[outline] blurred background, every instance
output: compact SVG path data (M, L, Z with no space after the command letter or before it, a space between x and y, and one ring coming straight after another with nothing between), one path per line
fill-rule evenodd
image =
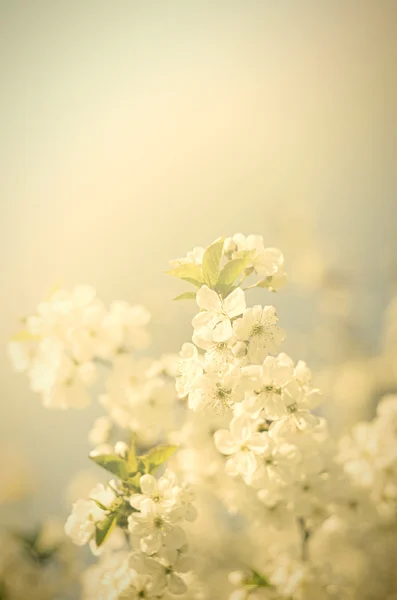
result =
M383 313L393 295L397 272L396 245L396 86L397 4L392 1L311 2L227 1L174 2L0 0L1 129L0 152L0 288L0 365L2 466L3 498L16 497L27 485L37 492L26 504L25 521L32 524L48 514L63 515L69 511L64 489L77 470L89 468L87 433L95 416L103 412L95 403L86 411L46 411L24 377L14 374L6 354L6 342L18 327L18 318L30 314L54 283L69 288L76 283L91 283L105 300L121 299L144 304L152 312L153 355L177 351L191 335L192 305L171 301L184 287L165 275L169 259L184 255L195 245L207 245L220 235L262 233L266 245L282 248L291 285L273 297L263 290L252 295L252 302L274 303L288 336L285 348L295 359L303 357L329 381L332 366L379 353ZM4 505L1 521L20 520L20 507ZM357 387L348 370L347 386ZM336 424L339 408L329 411Z

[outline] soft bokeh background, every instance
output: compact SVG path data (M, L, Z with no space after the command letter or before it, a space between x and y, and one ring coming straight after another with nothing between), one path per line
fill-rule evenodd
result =
M14 455L20 447L30 462L29 477L37 486L37 496L28 504L30 521L65 510L63 488L77 470L88 466L86 434L99 408L65 413L45 411L24 378L12 373L4 346L18 325L16 319L30 312L55 282L67 287L77 283L92 283L106 300L124 299L145 304L152 313L153 353L176 351L189 335L193 307L171 302L183 287L164 275L168 259L182 255L194 245L206 245L218 236L238 232L264 234L266 244L284 248L287 269L313 245L326 261L348 275L354 299L354 318L362 339L370 346L377 343L377 332L396 269L396 87L397 3L360 0L348 2L192 1L169 2L0 0L1 129L0 152L0 245L1 439ZM282 323L287 330L310 334L316 324L314 293L293 284L274 299Z

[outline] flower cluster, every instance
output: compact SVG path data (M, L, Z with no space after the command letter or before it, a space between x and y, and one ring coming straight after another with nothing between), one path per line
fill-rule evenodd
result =
M142 306L132 306L124 302L113 302L108 310L97 297L93 287L80 285L71 292L63 290L54 291L48 301L40 302L36 314L24 319L25 328L9 343L8 350L16 370L28 373L31 389L41 394L44 406L52 408L84 407L91 399L86 389L96 380L98 361L113 360L114 356L121 352L128 352L132 349L147 347L149 339L146 327L151 315Z
M175 474L168 469L158 480L151 473L174 451L174 447L158 446L145 455L136 458L134 444L129 448L123 443L117 443L114 454L92 453L92 460L117 476L106 486L100 484L91 491L88 499L80 499L74 503L72 512L65 525L66 532L78 546L88 544L95 555L103 557L100 570L95 566L94 573L98 598L162 598L168 593L180 595L186 593L187 587L184 576L192 570L192 560L188 553L188 539L182 523L195 521L197 515L193 504L195 496L188 484L180 484ZM87 587L92 584L92 578L88 579ZM109 569L113 572L110 578Z
M397 395L390 395L383 398L378 405L376 418L370 422L362 422L355 425L352 429L351 433L340 440L339 453L339 460L343 465L345 471L354 481L357 485L367 490L372 500L383 517L387 519L394 519L397 511Z

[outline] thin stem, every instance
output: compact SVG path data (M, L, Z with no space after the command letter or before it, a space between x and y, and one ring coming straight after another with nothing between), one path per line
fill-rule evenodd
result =
M95 363L99 364L108 368L111 368L112 366L112 362L105 359L103 359L99 357L96 357L93 359Z
M309 557L308 552L308 544L311 534L311 532L307 529L306 524L304 518L300 517L298 520L298 523L302 538L302 542L301 555L302 561L308 561Z

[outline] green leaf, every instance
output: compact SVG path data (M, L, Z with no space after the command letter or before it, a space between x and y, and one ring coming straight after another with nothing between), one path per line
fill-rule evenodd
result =
M220 269L220 265L224 243L224 239L223 238L210 245L205 251L203 257L202 270L204 278L204 283L209 287L213 289L216 285L218 281L219 277Z
M115 475L124 481L128 479L128 470L126 461L122 458L117 455L113 454L106 454L102 455L90 455L89 458L98 465L102 467L109 472Z
M177 450L178 446L172 445L159 445L150 450L148 453L140 457L144 464L145 472L151 474L157 470L162 464L170 458L173 453Z
M185 292L174 298L174 300L184 300L193 299L193 301L196 297L196 292Z
M257 571L253 569L251 569L251 577L250 577L248 582L250 585L254 585L258 587L272 587L272 586L268 579L262 575Z
M95 539L96 547L100 547L112 531L116 524L117 518L117 513L113 513L107 517L103 520L97 523L96 522Z
M219 284L226 285L232 285L235 281L244 271L247 265L252 257L253 251L245 251L241 252L239 257L228 262L225 265L221 271L219 277Z
M193 284L197 287L201 287L204 283L203 273L201 268L199 264L193 263L185 263L187 264L182 264L167 272L169 274Z
M138 469L138 463L136 455L136 449L134 440L132 439L131 441L127 459L127 466L128 472L129 474L134 473L136 473Z

